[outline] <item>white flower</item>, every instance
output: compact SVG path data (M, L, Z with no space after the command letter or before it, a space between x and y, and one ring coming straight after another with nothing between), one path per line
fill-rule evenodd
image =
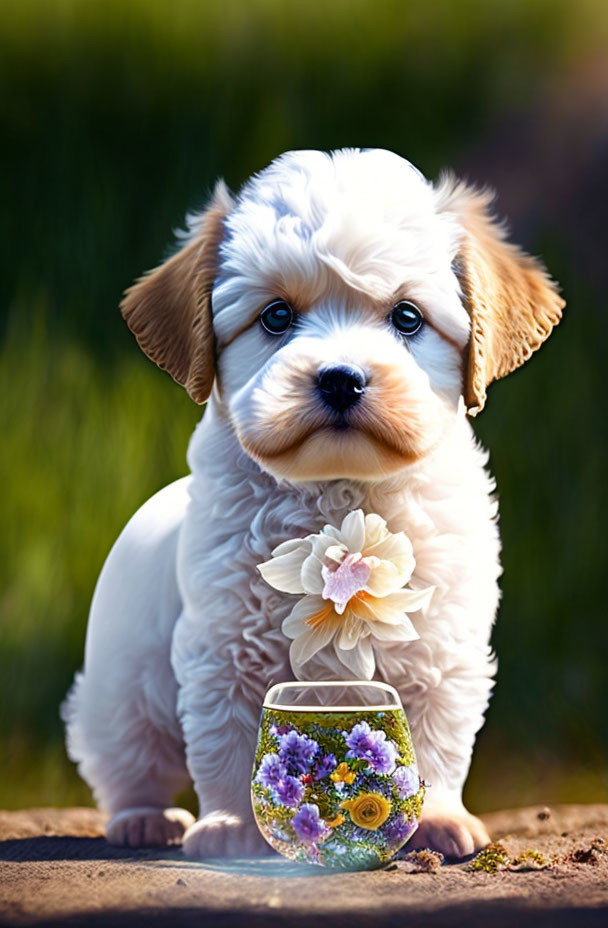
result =
M327 524L321 533L284 542L273 550L271 559L257 566L265 580L277 590L294 594L304 594L283 622L282 630L291 641L290 658L295 675L299 677L303 664L332 641L338 659L356 678L371 679L376 668L371 638L381 641L410 641L419 637L407 614L428 606L434 587L416 591L404 588L412 576L415 564L411 542L403 532L393 534L388 531L385 520L375 514L364 515L362 509L349 512L339 528Z

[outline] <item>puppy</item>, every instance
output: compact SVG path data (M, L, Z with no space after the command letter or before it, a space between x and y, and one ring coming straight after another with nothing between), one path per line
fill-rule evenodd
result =
M383 516L391 532L405 531L413 543L416 566L411 587L436 587L429 609L412 615L419 640L404 643L373 640L373 676L397 687L410 722L421 775L429 785L422 823L411 845L428 846L454 857L470 854L489 840L482 823L465 809L461 799L476 734L482 724L497 667L488 642L498 603L499 541L494 484L466 415L483 409L487 386L523 363L547 339L564 305L542 265L510 244L489 211L491 196L446 176L433 186L407 161L384 150L343 150L329 154L313 151L286 153L249 181L234 200L221 181L207 209L190 220L190 232L178 252L127 290L121 311L144 352L207 408L187 450L191 475L161 490L134 515L109 553L93 597L83 667L64 706L69 753L109 818L108 841L133 847L181 842L193 857L258 852L262 844L250 810L249 783L260 705L270 684L294 678L282 622L293 606L293 596L272 590L256 569L279 543L338 524L354 508ZM353 678L337 647L325 646L298 670L307 679ZM192 779L199 800L199 820L172 806L173 796Z

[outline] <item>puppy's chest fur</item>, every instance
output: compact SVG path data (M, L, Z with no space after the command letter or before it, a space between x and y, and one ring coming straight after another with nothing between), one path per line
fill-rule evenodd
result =
M337 526L349 511L359 508L382 515L392 532L404 531L412 541L417 565L410 584L415 588L433 585L436 589L428 613L413 616L420 640L408 643L374 643L378 676L398 687L406 703L417 693L436 686L451 667L471 658L477 650L487 662L487 643L498 600L499 548L493 481L485 470L486 454L477 444L468 424L463 418L433 455L398 479L372 485L343 480L297 486L279 484L244 455L230 429L210 408L193 438L188 457L192 471L191 502L180 541L179 578L190 647L233 678L233 693L257 702L271 683L293 678L288 656L289 644L280 627L298 597L277 592L264 582L256 568L280 542L320 531L327 522ZM305 666L310 679L343 678L347 674L330 645Z

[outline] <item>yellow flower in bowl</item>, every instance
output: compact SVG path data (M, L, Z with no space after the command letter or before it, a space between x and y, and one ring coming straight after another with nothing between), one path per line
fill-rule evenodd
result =
M359 794L355 798L343 801L340 806L348 811L353 822L360 827L370 830L375 830L383 824L389 816L391 808L391 802L379 793L372 792Z
M350 770L347 763L343 762L342 761L330 775L330 779L334 782L343 782L349 785L353 783L356 777L356 772Z
M335 816L335 818L326 822L330 828L334 828L340 826L345 820L345 815L339 814Z

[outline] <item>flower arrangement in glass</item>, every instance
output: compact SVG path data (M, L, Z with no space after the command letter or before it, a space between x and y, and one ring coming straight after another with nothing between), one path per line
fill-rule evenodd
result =
M255 818L262 835L274 849L289 859L340 869L370 869L383 865L404 845L417 828L424 797L424 785L418 774L408 722L395 689L381 682L333 681L329 682L277 684L267 692L262 711L252 777L252 801Z

